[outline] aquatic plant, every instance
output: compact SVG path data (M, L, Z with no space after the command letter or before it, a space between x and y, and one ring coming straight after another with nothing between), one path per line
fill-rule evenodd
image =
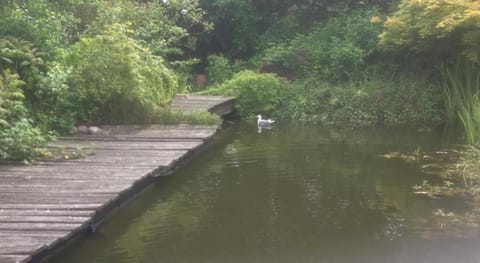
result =
M446 118L451 122L457 121L457 116L464 128L466 134L467 140L469 144L478 144L480 139L480 72L478 71L479 67L477 63L458 61L453 65L442 67L442 75L444 102L446 115Z
M164 124L176 124L181 123L198 124L211 125L220 124L222 120L219 116L212 114L207 111L197 111L189 113L184 112L184 111L167 108L163 108L156 111L156 113L153 117L149 122L151 123Z

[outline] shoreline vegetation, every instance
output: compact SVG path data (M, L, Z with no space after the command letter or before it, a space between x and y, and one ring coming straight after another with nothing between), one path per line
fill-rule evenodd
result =
M478 159L480 135L480 5L475 1L463 0L445 1L385 0L326 0L321 4L307 0L290 1L188 0L137 1L49 0L7 0L0 7L0 159L33 161L42 156L44 147L57 135L71 133L78 122L98 125L144 123L172 123L185 121L195 123L219 123L219 118L203 115L186 115L168 110L168 104L176 93L194 93L237 96L238 116L248 119L260 113L278 119L290 119L316 123L353 127L372 126L412 126L427 130L449 123L463 125L465 133L465 143L472 146L460 149L459 157L444 167L443 173L452 173L444 183L436 186L424 184L417 190L432 196L461 192L471 195L477 207L479 183L475 175L480 171Z

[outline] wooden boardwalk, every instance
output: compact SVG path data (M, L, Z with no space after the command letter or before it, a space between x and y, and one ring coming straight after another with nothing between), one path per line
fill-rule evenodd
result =
M216 115L223 116L230 114L234 111L234 104L235 98L231 97L209 96L205 96L185 94L176 95L172 102L172 108L182 110L187 113L198 111L207 111L211 113Z
M83 158L40 162L31 165L0 164L0 263L27 262L41 261L87 230L93 230L116 208L148 186L159 176L170 173L204 146L215 133L217 126L186 125L153 125L146 127L133 126L111 127L104 127L101 133L93 135L81 135L63 138L49 145L52 151L70 156L77 155ZM172 107L188 112L207 111L223 116L233 112L233 98L207 96L179 95L173 100Z
M154 126L145 127L116 127L104 128L101 134L61 138L56 142L49 144L53 151L71 152L81 149L80 153L94 153L81 159L39 162L32 165L0 165L0 263L27 262L38 262L64 246L75 237L95 228L108 214L154 181L156 177L169 173L199 150L203 148L216 131L217 126L182 125Z

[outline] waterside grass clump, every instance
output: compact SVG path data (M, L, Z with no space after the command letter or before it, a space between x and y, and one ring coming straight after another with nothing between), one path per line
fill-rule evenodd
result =
M447 120L451 122L460 121L464 128L467 140L470 145L477 145L480 141L480 68L478 64L471 62L456 62L455 64L448 66L444 66L442 69L442 77L444 101Z
M199 111L191 112L187 113L183 111L169 108L164 108L161 110L157 111L156 115L151 119L150 123L161 124L178 124L183 123L205 125L217 125L222 122L222 118L216 115L212 114L207 111Z

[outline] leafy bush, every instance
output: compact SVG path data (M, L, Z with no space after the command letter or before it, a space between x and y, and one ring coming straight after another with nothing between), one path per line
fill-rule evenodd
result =
M443 114L441 107L441 97L438 89L424 80L410 78L406 76L396 76L389 78L379 76L355 82L346 82L342 84L332 85L325 82L318 84L314 79L295 83L293 92L295 96L290 100L288 110L293 118L315 122L356 126L379 125L393 126L400 125L432 125L437 124L442 120Z
M163 105L171 99L177 88L176 76L164 65L164 61L159 57L151 54L149 50L139 45L135 40L128 36L128 26L120 24L114 24L101 34L91 38L83 38L71 48L67 58L67 65L72 67L72 88L70 89L72 101L73 111L78 113L77 119L106 123L123 123L133 121L137 122L148 118L155 108Z
M261 36L259 40L259 50L262 51L268 48L273 48L278 45L282 43L288 43L289 40L294 39L296 35L302 32L302 29L305 30L305 25L300 23L297 19L295 15L288 15L281 18L271 25Z
M370 107L376 112L378 122L388 125L404 125L408 124L425 126L439 124L443 119L442 98L439 89L428 80L424 79L414 79L403 76L401 77L380 82L380 88L373 91L369 102Z
M260 113L270 115L277 115L282 112L286 102L285 100L289 91L286 84L283 81L272 74L262 74L247 70L245 70L235 74L230 80L225 82L216 88L207 91L208 93L216 95L233 96L237 97L236 106L241 116L252 116Z
M44 59L32 43L27 41L16 38L7 37L5 38L0 38L0 70L2 71L8 69L12 72L19 75L19 78L25 82L22 88L27 101L31 105L38 101L35 97L35 87L39 79L41 74L45 69Z
M297 70L303 77L310 77L314 76L318 79L330 81L335 81L352 77L352 72L354 72L365 63L367 58L374 52L377 44L377 37L380 33L382 27L381 23L380 12L376 9L364 10L360 9L344 13L325 22L318 23L308 35L299 35L289 42L275 45L265 51L264 63L269 64L279 64L288 69Z
M9 70L1 71L2 77L0 84L0 159L17 159L30 160L35 158L42 152L38 148L46 145L47 139L39 129L33 127L32 122L28 117L27 110L24 106L23 102L24 98L23 93L20 87L24 82L18 79L19 75L11 74Z
M42 0L25 0L21 1L2 1L4 13L0 18L0 37L14 37L31 42L38 48L40 48L43 52L54 53L56 48L72 41L75 35L77 20L71 12L62 12L59 7L56 1Z
M42 130L49 131L54 131L65 134L72 133L75 122L75 112L73 112L75 99L71 98L70 76L72 73L72 68L64 66L64 65L58 62L53 62L48 65L48 70L46 73L42 74L36 86L35 93L35 105L34 103L35 118Z
M384 31L381 35L381 44L384 46L402 50L406 49L418 52L422 52L433 53L444 58L447 55L456 56L462 53L469 60L478 62L480 59L480 6L477 1L465 0L439 1L430 1L402 0L397 11L387 18Z
M112 24L125 23L130 23L132 29L131 33L131 37L150 49L153 54L168 58L177 58L186 52L190 52L195 48L198 36L202 33L211 29L210 23L204 19L204 15L203 11L199 6L198 0L164 1L141 1L120 0L116 1L97 1L94 7L97 13L95 19L89 26L88 31L88 35L95 35L100 34Z
M208 81L209 85L214 85L219 84L231 78L233 74L232 66L230 65L230 61L222 55L211 55L207 57L208 66L206 67L206 71L208 75Z

